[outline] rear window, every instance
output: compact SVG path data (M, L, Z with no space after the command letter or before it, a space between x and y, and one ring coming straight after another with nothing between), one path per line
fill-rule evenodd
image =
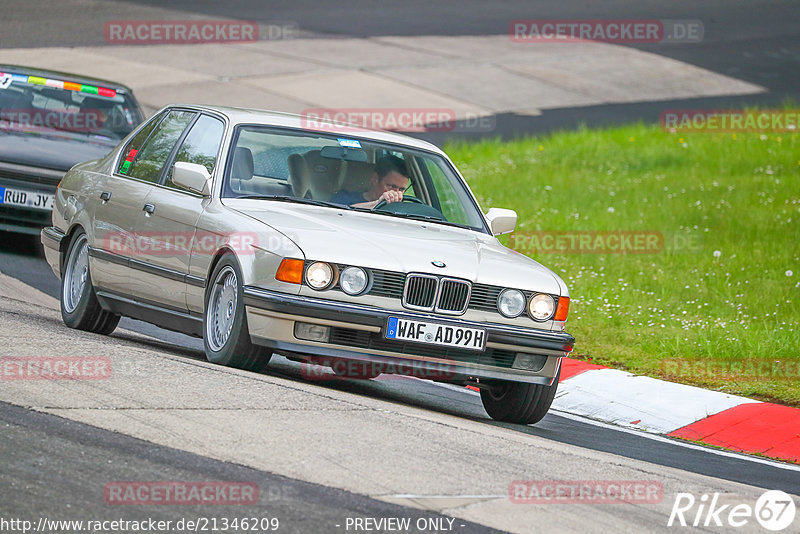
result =
M7 130L39 132L60 132L118 140L130 133L143 119L139 109L128 95L106 87L82 84L55 79L3 72L0 76L0 129Z

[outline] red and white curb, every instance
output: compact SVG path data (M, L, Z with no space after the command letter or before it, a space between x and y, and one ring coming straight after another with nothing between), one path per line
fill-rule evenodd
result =
M564 357L562 361L561 381L551 409L615 425L708 444L739 452L758 453L768 457L800 464L800 409L773 404L691 386L654 379Z

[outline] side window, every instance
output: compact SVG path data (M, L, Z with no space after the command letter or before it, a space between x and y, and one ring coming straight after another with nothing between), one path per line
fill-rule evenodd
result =
M157 126L143 147L135 154L127 174L135 178L150 182L157 182L161 175L162 170L183 132L196 114L189 111L171 111Z
M174 161L192 163L204 165L209 173L213 172L216 162L219 149L224 131L224 125L222 121L207 115L201 115L194 124L178 150ZM171 165L167 175L166 186L174 188L183 189L171 181L173 168Z
M157 124L162 120L166 113L165 113L151 119L147 125L142 129L136 135L123 150L123 156L119 162L118 173L127 175L131 165L142 145L146 140Z

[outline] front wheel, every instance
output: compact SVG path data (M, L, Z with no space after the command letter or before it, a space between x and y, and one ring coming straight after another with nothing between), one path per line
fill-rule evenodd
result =
M241 270L233 254L226 254L215 267L206 290L203 325L205 354L209 362L257 372L265 368L271 357L271 351L251 343L244 306Z
M482 402L486 411L492 419L509 423L530 424L536 423L544 417L549 409L555 396L560 375L560 368L551 386L507 381L497 382L490 388L482 388L480 392Z
M60 307L63 321L68 327L81 330L107 335L114 331L120 320L120 316L102 309L96 296L92 282L89 268L88 239L84 231L79 231L73 237L67 252L61 279L61 290Z

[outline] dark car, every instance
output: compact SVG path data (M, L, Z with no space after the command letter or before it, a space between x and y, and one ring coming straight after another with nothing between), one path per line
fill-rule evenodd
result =
M50 223L54 192L63 175L76 163L103 157L145 118L130 89L118 83L71 74L11 65L0 65L0 230L38 235L42 227Z

